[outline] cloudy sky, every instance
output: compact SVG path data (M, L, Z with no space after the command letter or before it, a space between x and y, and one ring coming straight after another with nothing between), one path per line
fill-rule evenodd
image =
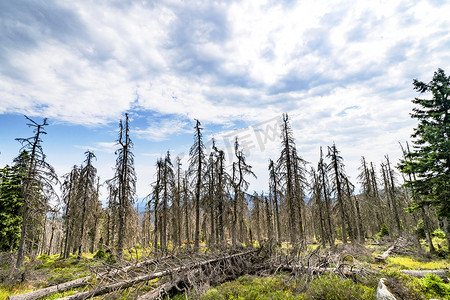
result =
M50 1L0 1L0 167L11 162L21 146L14 138L31 136L32 132L25 124L25 114L40 122L44 116L50 119L43 145L49 161L61 176L70 171L71 166L81 164L87 149L93 150L97 156L96 164L102 181L112 177L119 119L127 112L131 115L131 134L134 142L138 180L138 197L142 198L150 192L156 159L169 150L173 156L180 155L187 168L187 154L192 143L194 119L199 119L204 127L205 140L215 137L220 147L228 149L235 134L241 138L258 179L252 181L250 190L267 190L267 160L278 158L279 146L277 123L283 111L289 114L299 153L315 167L321 146L325 147L335 142L345 161L347 172L355 183L360 156L364 156L378 165L387 153L395 161L400 155L398 141L407 141L416 122L408 116L412 108L411 99L417 95L412 88L413 78L429 82L437 68L448 69L450 58L450 3L444 0L414 1L379 0L367 1L292 0L280 1L183 1L179 0L129 1Z

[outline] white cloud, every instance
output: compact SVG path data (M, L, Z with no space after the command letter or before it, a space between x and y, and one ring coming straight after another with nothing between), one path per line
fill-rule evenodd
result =
M169 139L173 135L185 133L190 133L192 130L186 128L188 124L187 122L175 119L167 119L160 121L156 121L151 120L149 121L151 125L145 129L138 129L133 131L138 137L154 141L161 141Z
M115 142L98 142L93 145L95 146L90 146L76 145L75 147L80 149L98 152L110 153L114 153L118 148L118 144Z
M5 8L0 3L1 30L6 33L0 37L0 114L11 113L45 116L55 120L88 126L103 125L118 119L124 111L133 110L144 115L149 111L157 117L135 131L139 138L160 141L170 140L191 130L185 120L197 118L207 125L255 124L286 112L290 114L298 146L308 160L317 161L318 145L326 146L335 141L347 160L356 162L362 154L379 161L380 152L398 153L396 141L408 138L413 123L408 116L412 106L410 101L415 95L411 83L413 78L427 80L438 67L446 68L450 59L450 22L447 16L450 4L433 5L430 1L343 1L309 0L285 4L275 1L202 1L186 3L182 1L74 2L35 2L30 0L26 6L18 2L10 3ZM254 153L254 162L264 173L267 154L276 155L277 148L272 146L262 154ZM99 143L92 150L112 152L111 145Z

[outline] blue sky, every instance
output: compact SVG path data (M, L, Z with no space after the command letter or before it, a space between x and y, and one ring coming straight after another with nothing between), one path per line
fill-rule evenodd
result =
M196 117L204 126L205 138L215 137L224 149L237 133L246 145L249 161L259 178L251 181L250 190L267 190L267 160L278 158L279 144L275 127L282 112L289 113L299 153L315 167L320 149L335 142L345 161L348 173L355 182L361 154L378 165L387 153L395 161L401 155L397 141L408 140L416 121L408 117L412 108L411 99L416 96L412 88L413 78L428 81L439 67L447 71L450 60L450 3L446 1L336 1L320 0L308 1L86 1L0 1L0 166L11 163L21 147L13 138L31 136L31 130L26 127L23 113L37 120L48 117L50 125L42 147L60 176L67 173L73 165L82 163L84 150L93 150L98 158L96 163L102 182L113 175L118 122L125 112L130 112L138 181L138 198L150 193L156 159L168 150L183 157L185 167Z

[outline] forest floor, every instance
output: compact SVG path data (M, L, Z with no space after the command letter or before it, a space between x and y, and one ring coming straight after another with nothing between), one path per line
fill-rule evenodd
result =
M25 293L92 275L86 285L48 296L39 299L57 299L95 289L107 282L120 282L140 275L195 263L196 272L192 271L187 275L181 271L143 281L126 288L92 298L95 299L151 299L155 298L176 299L332 299L375 299L376 289L380 278L386 278L385 282L389 290L399 299L450 299L450 283L444 281L436 275L427 275L423 278L410 277L400 270L445 270L446 277L450 277L450 255L443 239L435 238L433 243L439 246L438 256L429 254L423 241L421 249L406 244L396 248L385 261L376 259L393 244L393 240L386 240L371 244L337 245L335 249L322 248L315 244L309 244L293 255L289 246L283 244L271 250L271 255L258 253L259 261L254 260L256 256L242 256L241 260L234 258L220 263L210 264L209 268L198 267L198 263L218 256L219 251L209 251L204 244L199 254L186 251L154 255L152 251L138 246L125 252L124 261L120 264L110 257L85 253L80 261L74 254L67 259L60 259L58 255L42 255L25 263L19 276L12 274L10 265L13 258L11 254L3 253L0 257L0 300L11 296ZM131 266L145 260L149 263L139 270L128 271L122 274L118 271L126 265ZM333 271L324 272L313 269L320 265ZM106 272L117 271L113 276L103 276ZM169 290L167 294L160 288L163 283ZM253 248L243 248L239 251L247 251ZM159 293L149 297L153 290ZM226 265L228 269L219 269Z

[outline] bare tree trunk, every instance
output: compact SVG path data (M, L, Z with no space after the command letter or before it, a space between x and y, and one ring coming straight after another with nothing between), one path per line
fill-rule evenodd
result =
M266 212L267 222L267 234L269 241L271 241L272 243L273 237L273 229L272 222L271 209L269 205L269 202L267 197L264 197L265 203Z
M360 243L364 243L365 241L364 227L363 226L362 219L361 215L360 210L359 200L356 195L354 195L355 199L356 212L357 216L358 231L359 241Z
M52 250L52 246L54 234L55 226L54 222L55 218L55 212L52 217L52 222L51 235L49 243L48 252L47 250L47 255L51 255L52 251L50 250Z
M435 253L435 248L432 241L431 232L430 227L429 220L428 216L424 207L421 207L421 212L423 220L424 229L426 238L429 248L430 253Z
M395 220L397 228L397 233L399 234L402 232L399 214L398 211L398 207L397 198L395 195L395 188L393 176L393 171L391 170L389 158L390 157L386 156L387 166L386 165L387 171L387 176L389 180L390 184L390 186L389 190L392 203L393 207Z

